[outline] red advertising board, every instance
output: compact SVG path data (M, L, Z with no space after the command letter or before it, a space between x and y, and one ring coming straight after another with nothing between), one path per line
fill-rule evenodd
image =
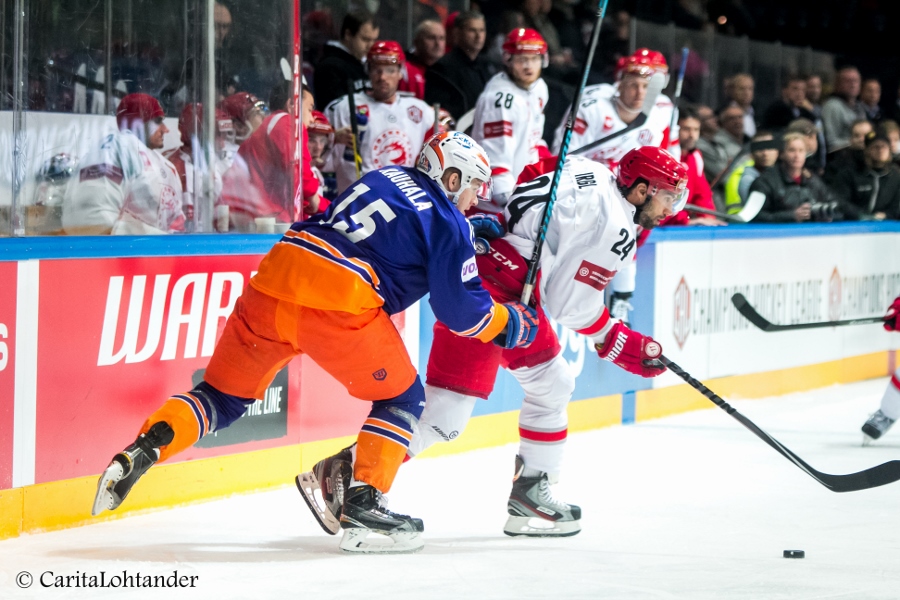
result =
M17 262L0 262L0 489L9 489L12 484L13 421L14 399L14 357L16 314L17 277Z
M234 302L262 258L258 255L49 260L41 262L38 355L36 484L99 473L116 452L133 440L145 419L171 395L189 390L202 374ZM345 389L305 358L292 362L282 382L264 403L258 403L253 416L245 416L232 427L283 411L281 426L273 438L252 434L247 442L191 448L173 460L186 460L241 452L356 433L370 405L350 398Z

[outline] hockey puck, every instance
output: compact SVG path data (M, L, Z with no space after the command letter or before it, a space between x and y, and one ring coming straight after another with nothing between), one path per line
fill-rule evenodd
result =
M802 550L783 550L783 558L804 558L806 553Z

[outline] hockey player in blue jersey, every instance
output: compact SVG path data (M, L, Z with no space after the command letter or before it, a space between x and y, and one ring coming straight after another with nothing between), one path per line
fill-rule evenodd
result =
M384 499L402 462L425 402L424 389L390 316L405 309L428 293L435 316L457 334L512 348L529 345L536 333L536 311L516 302L498 305L482 287L476 266L472 227L462 214L478 202L477 192L489 182L490 166L484 151L469 136L451 131L433 136L421 151L416 168L388 167L369 172L339 196L322 216L295 224L262 260L259 270L235 305L201 382L192 391L170 397L144 424L136 441L114 457L99 482L92 514L117 507L144 472L239 418L250 404L261 398L276 373L299 353L306 353L347 388L351 395L373 403L353 448L354 468L351 487L342 494L343 550L407 552L422 548L423 521L386 510ZM365 541L372 530L392 538L393 544L378 545Z

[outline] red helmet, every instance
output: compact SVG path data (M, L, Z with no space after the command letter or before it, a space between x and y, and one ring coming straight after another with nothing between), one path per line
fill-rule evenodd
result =
M147 94L139 93L129 94L122 98L116 110L116 118L117 124L120 129L130 127L133 121L138 120L147 123L157 118L164 117L164 112L159 102L153 97Z
M401 46L398 42L390 40L382 40L374 43L367 54L367 58L368 64L387 65L401 65L407 60Z
M664 56L662 53L646 48L638 48L633 55L620 58L616 67L616 78L620 79L626 75L635 75L643 77L649 77L656 73L661 73L668 78L668 66Z
M189 103L184 108L180 116L178 126L181 136L182 145L190 145L192 138L198 135L203 129L204 124L203 119L204 112L202 103ZM216 125L216 135L228 138L234 139L234 128L232 120L226 112L217 108L215 113Z
M264 114L268 114L268 106L254 95L247 92L238 92L223 99L219 106L230 118L244 122L248 120L252 111L257 108Z
M677 212L683 208L687 198L687 182L688 172L686 167L665 150L654 146L642 146L627 152L619 164L617 178L618 184L626 188L630 188L641 179L646 181L649 188L648 195L652 196L662 189L673 193L676 197L673 201L673 213Z
M307 128L308 134L332 135L335 131L324 114L316 110L312 110L312 120Z
M547 44L539 32L533 29L519 28L513 30L508 33L502 46L502 50L504 54L514 55L519 54L529 54L546 55L548 51Z

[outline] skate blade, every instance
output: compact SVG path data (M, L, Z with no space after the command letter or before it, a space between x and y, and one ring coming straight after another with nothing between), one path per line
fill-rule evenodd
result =
M295 478L296 485L311 512L325 532L331 535L336 535L340 528L339 520L325 508L323 510L324 502L320 505L314 491L318 490L321 498L321 487L319 482L313 472L307 472L299 475Z
M349 553L388 554L395 554L414 553L419 551L425 546L420 532L383 533L364 528L345 529L340 545L341 550Z
M863 434L862 445L863 447L867 447L871 445L875 440L875 439L864 433Z
M527 517L510 515L504 528L504 534L511 536L546 537L567 537L577 535L581 530L580 521L550 521L536 517Z
M112 492L112 487L116 485L124 476L124 469L121 463L114 460L107 468L101 476L98 482L98 486L91 512L92 516L97 516L104 510L113 510L121 503Z

